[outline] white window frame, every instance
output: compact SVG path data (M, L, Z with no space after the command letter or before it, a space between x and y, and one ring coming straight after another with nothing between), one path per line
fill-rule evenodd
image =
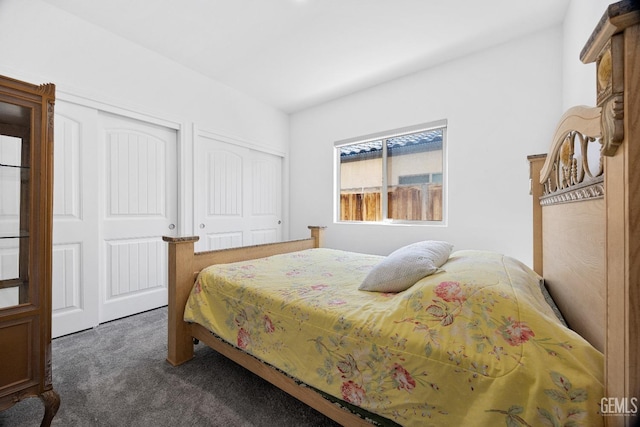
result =
M375 224L398 225L441 226L447 226L448 210L448 182L447 141L448 119L444 119L430 122L352 138L334 142L334 223L345 224ZM442 220L438 221L406 220L391 219L387 217L388 213L388 197L381 197L382 221L346 221L340 219L340 196L341 192L340 159L340 148L350 145L381 140L385 141L390 138L428 131L441 128L443 132L442 140L442 177L443 183ZM382 193L386 195L388 190L387 166L387 154L386 143L383 143L382 158Z

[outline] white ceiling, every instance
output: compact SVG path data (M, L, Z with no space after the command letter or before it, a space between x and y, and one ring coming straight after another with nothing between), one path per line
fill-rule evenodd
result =
M286 112L291 113L470 53L562 22L569 0L227 0L43 0L66 11Z

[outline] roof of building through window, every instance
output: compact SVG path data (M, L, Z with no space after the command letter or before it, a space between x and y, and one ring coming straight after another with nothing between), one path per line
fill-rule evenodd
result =
M432 130L387 138L359 143L351 144L340 147L340 156L343 157L361 156L382 151L382 141L386 139L389 150L405 148L418 148L421 146L430 146L427 148L442 149L443 132L441 128Z

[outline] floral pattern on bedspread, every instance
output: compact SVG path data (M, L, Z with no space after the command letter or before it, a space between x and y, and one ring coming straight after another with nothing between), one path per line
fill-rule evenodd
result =
M560 324L540 292L537 275L514 259L490 252L460 251L453 254L440 273L424 278L403 293L385 294L356 290L369 271L382 257L327 249L314 249L255 260L209 267L199 275L186 307L185 320L201 324L232 344L318 389L406 426L444 425L499 425L519 426L552 425L597 426L603 423L598 411L603 391L603 356L575 333Z

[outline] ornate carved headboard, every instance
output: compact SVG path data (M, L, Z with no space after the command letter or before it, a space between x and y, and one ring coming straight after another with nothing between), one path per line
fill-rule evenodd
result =
M534 227L534 269L542 275L570 326L605 353L606 397L622 398L640 397L640 5L638 1L626 0L609 6L581 54L581 60L586 63L596 62L597 107L575 107L567 111L559 123L548 155L530 157L532 183ZM608 425L631 425L638 417L605 417Z
M538 231L539 248L534 257L536 263L534 267L545 279L545 283L570 326L603 352L605 344L605 254L604 250L605 228L604 178L603 157L600 149L602 137L600 130L601 108L574 107L564 114L558 126L548 155L531 157L532 176L538 178L541 185L535 189L534 206ZM576 295L576 289L580 289L580 294Z

